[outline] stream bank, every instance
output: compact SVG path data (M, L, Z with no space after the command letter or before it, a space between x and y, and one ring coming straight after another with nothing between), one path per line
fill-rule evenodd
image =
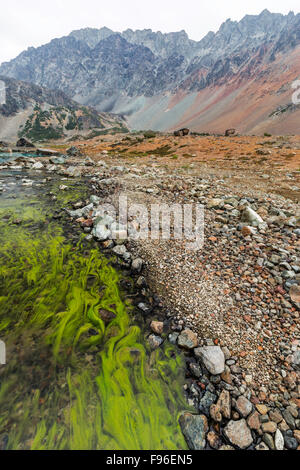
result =
M11 169L1 173L1 187L0 228L2 243L0 250L0 335L7 347L7 364L0 367L0 449L59 449L172 450L187 449L178 421L181 412L187 408L183 393L184 377L184 359L169 342L152 352L145 340L144 320L131 301L139 295L129 272L117 266L116 260L105 256L94 241L86 242L77 224L71 225L65 208L88 200L89 194L83 181L63 179L63 184L67 189L61 191L62 180L52 175Z

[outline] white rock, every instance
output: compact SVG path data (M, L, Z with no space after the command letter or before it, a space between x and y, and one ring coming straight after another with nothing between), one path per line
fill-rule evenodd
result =
M57 170L57 166L55 165L47 165L46 167L47 171L53 172Z
M131 266L132 270L139 272L141 272L143 265L143 260L140 258L138 258L132 261L132 265Z
M126 245L117 245L119 246L115 246L112 251L117 255L127 261L128 260L131 258L131 255L127 250L125 246Z
M103 161L101 160L97 162L96 166L101 167L107 167L107 164Z
M111 231L110 230L105 224L101 223L98 223L94 228L92 232L92 235L100 241L105 241L109 239L111 235Z
M263 219L251 208L250 207L246 207L243 213L242 217L245 222L251 222L249 223L254 224L257 226L264 223Z
M80 169L77 168L73 166L71 166L67 168L64 173L68 176L73 177L77 177L81 176L81 172Z
M98 205L100 202L100 197L96 196L97 195L92 195L90 199L91 203L92 203L96 205Z
M251 385L253 380L253 376L251 375L246 375L245 377L245 381L247 385Z
M69 215L73 218L80 218L84 216L88 216L91 210L93 210L93 204L91 204L89 205L84 207L73 211L68 211ZM60 188L68 189L68 187L62 185Z
M198 356L209 372L213 375L218 375L223 373L225 369L225 357L223 352L219 346L208 346L204 347L195 349L195 354L197 358Z
M90 213L93 209L93 204L89 204L89 205L84 207L82 210L82 215L86 217L88 217Z
M37 162L33 164L32 169L38 169L36 170L42 169L44 168L43 164L41 162Z
M210 208L214 208L223 207L224 205L224 199L214 198L207 201L207 208L212 209Z
M275 435L275 446L276 450L284 450L284 439L282 434L280 430L278 429L277 428Z

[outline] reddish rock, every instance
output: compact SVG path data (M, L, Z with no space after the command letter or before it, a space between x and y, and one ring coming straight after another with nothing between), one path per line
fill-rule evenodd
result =
M252 396L251 398L251 402L255 405L259 404L259 400L256 396Z
M220 438L215 432L212 431L207 434L207 439L210 446L211 447L216 450L217 450L221 447L222 443L222 442Z
M300 303L300 286L296 285L294 286L292 286L289 293L291 298L293 302Z
M81 224L83 228L89 227L93 227L93 220L91 219L86 219L88 220L84 220Z
M225 382L230 385L232 384L232 378L230 368L227 366L225 366L225 370L224 371L221 375L221 379Z
M300 409L300 399L298 398L292 398L291 401L293 403Z
M300 444L300 430L295 430L294 432L294 436L299 444Z
M284 432L288 431L290 429L288 425L284 419L278 426L281 431Z
M244 226L242 229L242 235L245 237L255 234L255 231L253 227L248 226Z
M100 318L104 321L105 324L109 324L116 316L113 312L103 309L99 309L99 314Z
M276 432L277 428L277 424L273 422L270 421L262 424L262 429L264 433L269 433L274 434Z
M212 419L216 422L221 423L222 421L222 415L220 411L220 409L216 404L212 404L210 408L210 415Z
M178 345L186 349L193 349L197 347L198 345L198 338L196 334L189 329L185 329L180 335L178 339Z
M266 415L268 412L269 411L267 406L266 406L262 404L257 404L256 407L258 411L261 415Z
M157 334L160 335L164 332L163 331L164 326L163 322L153 321L152 322L150 326L152 331Z
M259 416L260 417L259 413L256 411L254 411L249 417L247 421L247 423L250 428L254 430L259 430L261 426L260 420Z
M253 406L251 402L245 397L243 396L241 396L237 399L236 404L236 408L242 417L246 418L251 412L253 408Z
M240 448L241 449L245 449L250 446L253 442L253 440L250 429L248 427L246 421L244 419L237 421L230 421L224 430L226 436L232 444Z
M277 424L279 424L283 419L282 415L281 414L278 410L271 410L269 414L270 419Z
M293 390L296 388L298 379L297 373L293 371L287 375L284 380L285 385L291 390Z
M280 294L284 296L286 293L286 292L281 286L277 286L276 291L280 293Z
M267 397L266 393L262 391L260 391L258 396L259 400L263 402L266 401Z
M229 392L226 390L222 390L222 391L218 400L217 405L221 413L226 419L230 419L231 413L231 398Z

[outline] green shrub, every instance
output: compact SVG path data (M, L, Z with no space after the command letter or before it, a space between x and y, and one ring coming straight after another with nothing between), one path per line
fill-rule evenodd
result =
M157 134L156 132L150 130L145 132L144 131L144 135L143 133L145 139L148 139L155 138Z

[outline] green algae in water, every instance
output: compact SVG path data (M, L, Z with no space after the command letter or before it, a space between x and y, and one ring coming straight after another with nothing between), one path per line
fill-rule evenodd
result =
M168 345L151 353L146 350L143 334L139 327L133 324L131 317L131 304L123 298L119 288L120 275L96 248L86 252L80 243L75 247L69 244L58 224L46 224L37 232L31 229L30 222L15 226L3 220L3 211L0 210L0 230L2 242L0 248L0 336L7 344L7 365L0 368L0 444L7 449L72 449L141 450L185 449L186 445L178 424L179 413L186 408L182 392L184 366L182 358ZM116 316L107 326L98 314L99 309L111 310ZM45 221L42 202L31 215L33 221L40 217Z

